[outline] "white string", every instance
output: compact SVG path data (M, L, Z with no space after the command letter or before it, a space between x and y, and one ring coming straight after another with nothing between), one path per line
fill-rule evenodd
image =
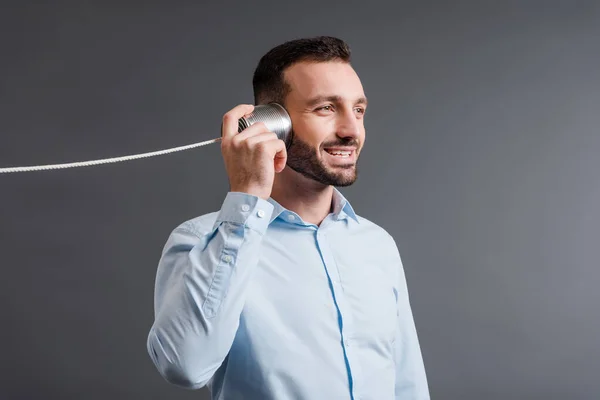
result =
M198 147L203 146L220 141L222 138L218 138L192 144L163 150L139 154L112 158L87 161L77 162L62 164L57 164L34 166L0 168L0 173L7 173L24 172L44 170L80 167L102 164L118 162L155 156L161 155L174 152L181 151Z

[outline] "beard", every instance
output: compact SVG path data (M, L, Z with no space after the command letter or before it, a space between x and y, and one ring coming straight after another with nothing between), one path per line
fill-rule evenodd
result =
M337 166L334 168L327 167L319 157L317 151L302 140L298 139L296 135L292 135L292 140L287 151L287 166L293 170L308 178L326 185L342 187L350 186L356 181L358 173L357 162L358 164L358 153L356 163L351 165ZM320 148L338 146L354 146L358 148L358 142L354 139L340 139L333 143L328 143Z

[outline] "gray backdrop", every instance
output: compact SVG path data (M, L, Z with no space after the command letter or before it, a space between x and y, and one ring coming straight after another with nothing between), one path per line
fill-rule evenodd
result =
M60 4L48 5L3 4L0 14L0 167L70 162L154 151L218 137L222 114L238 103L252 101L251 76L259 57L274 45L300 36L336 35L349 41L370 102L367 120L367 141L356 186L343 190L359 214L385 227L395 238L402 254L433 399L600 399L599 237L600 103L600 2L569 1L423 2L251 2L194 4L190 2L75 2ZM153 319L152 298L157 261L169 232L183 220L218 209L228 189L218 144L150 159L85 168L0 175L0 200L2 275L0 280L1 344L0 399L207 399L206 391L189 391L168 385L156 372L146 352L146 336Z

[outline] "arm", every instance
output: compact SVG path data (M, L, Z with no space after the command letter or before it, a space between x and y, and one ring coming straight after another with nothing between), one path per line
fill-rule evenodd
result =
M230 350L238 327L239 320L244 304L247 284L258 261L261 243L273 210L273 205L259 197L237 192L228 192L212 230L205 232L198 232L190 221L179 226L171 233L165 245L158 266L154 298L155 318L147 339L147 349L152 360L161 375L170 383L187 388L196 389L205 386L222 363ZM244 211L243 204L249 205L248 211Z
M397 248L394 242L395 251L397 259L397 293L396 291L398 313L397 320L397 332L394 345L396 370L396 375L395 398L398 400L429 400L430 398L426 374L417 333L409 300L409 296L402 262Z

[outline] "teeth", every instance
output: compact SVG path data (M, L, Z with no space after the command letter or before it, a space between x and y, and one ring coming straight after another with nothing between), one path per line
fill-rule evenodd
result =
M336 156L349 157L351 153L351 151L328 151L328 153L333 155Z

